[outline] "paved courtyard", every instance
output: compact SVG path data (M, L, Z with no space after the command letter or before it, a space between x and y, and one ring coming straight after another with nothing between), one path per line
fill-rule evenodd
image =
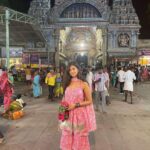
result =
M91 133L90 136L91 150L150 150L150 100L149 95L150 83L145 83L143 84L139 84L135 86L134 101L133 105L123 102L124 96L119 94L118 89L112 88L111 91L111 97L112 103L107 107L108 113L103 115L101 112L96 112L97 126L97 130L95 133ZM31 98L27 88L19 86L16 90L27 94L23 98L27 103L27 105L24 110L25 110L25 115L22 119L14 121L4 119L0 118L0 129L4 134L6 139L6 143L0 146L0 150L59 150L60 131L58 130L57 113L59 99L55 102L48 102L46 94L46 88L44 88L44 96L38 99Z

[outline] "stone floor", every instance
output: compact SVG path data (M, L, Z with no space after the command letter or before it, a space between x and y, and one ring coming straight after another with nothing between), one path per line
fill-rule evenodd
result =
M150 150L150 100L149 95L150 84L145 83L143 84L139 84L135 86L134 99L134 104L127 103L123 102L124 96L119 94L118 89L111 88L111 104L107 108L108 114L103 114L100 112L96 112L97 126L96 132L90 134L91 150ZM27 104L25 111L25 115L22 119L14 121L4 119L0 118L0 129L4 134L6 139L6 143L0 146L0 150L59 150L60 131L58 130L57 115L58 104L59 100L55 102L48 102L46 95L46 88L44 88L44 96L38 99L30 97L29 89L20 85L16 91L20 91L27 94L23 97Z

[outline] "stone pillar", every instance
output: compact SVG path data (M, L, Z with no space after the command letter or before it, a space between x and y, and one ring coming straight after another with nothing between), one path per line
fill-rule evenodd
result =
M113 37L112 32L109 32L108 35L108 49L112 49L113 47Z
M116 38L116 31L114 31L113 34L113 48L116 48L117 39Z
M102 46L103 60L102 59L103 66L107 64L107 30L106 29L102 29L103 45Z
M59 40L60 34L60 30L61 29L58 28L54 29L54 38L55 44L54 42L55 48L55 67L59 67Z

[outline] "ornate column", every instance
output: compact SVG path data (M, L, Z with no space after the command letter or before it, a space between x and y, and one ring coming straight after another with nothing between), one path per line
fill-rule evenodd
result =
M103 61L102 59L103 66L107 64L107 29L102 29L103 45L102 46L103 57Z
M116 37L116 31L114 31L113 34L113 48L116 48L116 40L117 42Z
M112 32L109 32L108 35L108 48L111 49L113 48L113 37Z
M61 29L58 28L54 29L54 38L55 52L55 67L59 67L59 40L60 34L60 30Z

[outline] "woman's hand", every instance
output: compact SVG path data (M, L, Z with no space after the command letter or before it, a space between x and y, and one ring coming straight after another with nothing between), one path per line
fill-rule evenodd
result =
M68 111L75 109L75 104L70 104L67 110L70 110Z

